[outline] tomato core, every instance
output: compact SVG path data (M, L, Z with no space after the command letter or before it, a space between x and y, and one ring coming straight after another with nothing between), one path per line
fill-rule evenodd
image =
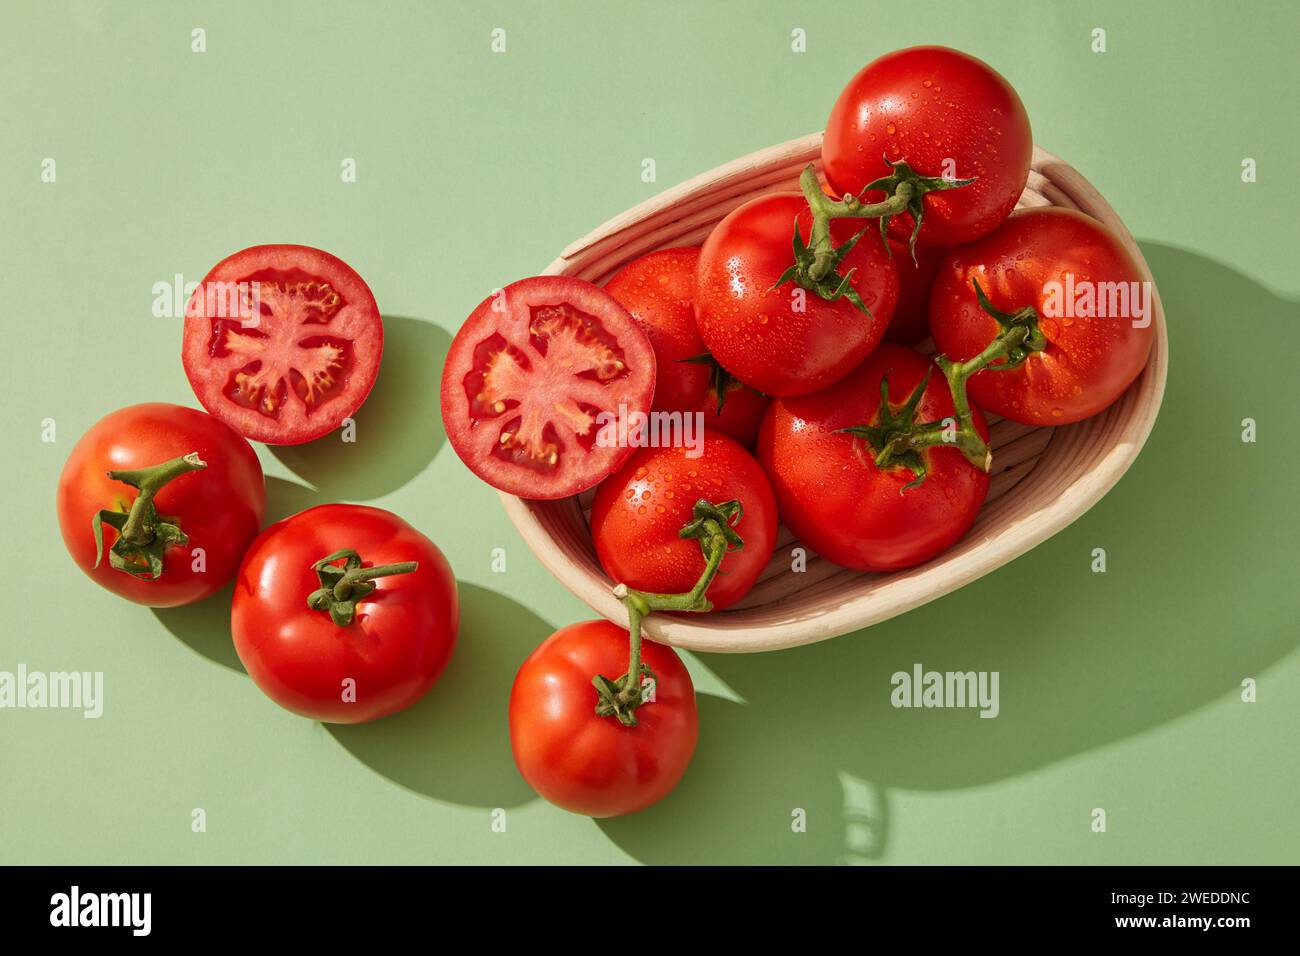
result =
M267 271L250 276L240 293L241 313L234 317L223 315L211 317L212 331L208 352L213 359L229 359L232 366L222 391L233 402L276 420L291 388L309 415L344 387L352 340L322 333L328 322L345 304L343 297L325 280L298 273ZM321 326L321 334L312 334L312 326Z
M500 333L493 333L475 345L472 368L464 378L464 388L475 428L491 418L503 420L491 453L496 458L546 475L557 471L566 452L561 431L587 452L595 443L600 407L576 396L571 386L573 378L606 384L628 375L626 355L598 318L567 304L530 306L528 332L535 359L508 343Z

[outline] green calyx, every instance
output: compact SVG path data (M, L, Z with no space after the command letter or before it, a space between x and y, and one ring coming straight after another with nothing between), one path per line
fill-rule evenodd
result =
M677 360L684 363L701 365L707 367L709 371L709 391L716 396L716 413L721 416L727 395L734 389L740 387L746 387L722 366L711 353L706 352L699 355Z
M164 555L169 548L187 544L188 538L175 519L166 519L158 515L154 501L156 493L172 480L190 472L205 469L207 465L196 451L154 466L140 469L107 471L108 477L137 489L139 493L127 512L104 509L93 515L92 524L96 550L95 568L99 566L103 558L103 525L107 524L118 532L118 537L109 550L110 567L142 580L157 580L165 570Z
M981 308L998 322L999 331L991 343L979 354L964 362L953 362L944 355L936 355L935 361L947 380L955 411L957 426L953 442L971 463L987 472L991 466L991 449L977 431L969 402L967 384L970 378L982 370L1003 371L1021 366L1030 355L1046 348L1047 341L1039 325L1037 313L1032 306L1026 306L1013 313L1002 312L991 304L977 280L973 279L972 283Z
M1046 346L1046 339L1040 328L1036 311L1032 306L1025 306L1014 313L1005 313L995 308L988 299L976 278L971 281L981 308L999 324L999 334L990 347L995 349L996 354L980 363L980 367L996 371L1010 369L1020 366L1032 352L1042 351ZM983 352L977 359L983 359Z
M638 591L620 583L614 589L614 593L624 604L629 614L629 666L627 672L615 681L598 674L591 680L599 695L595 710L597 716L615 716L625 727L637 726L636 710L648 699L646 680L655 681L655 675L642 661L642 619L654 611L706 612L713 608L705 595L726 553L743 547L743 541L733 526L744 516L741 501L732 500L716 505L701 498L693 507L692 519L678 532L680 539L698 539L705 562L704 571L690 591L678 594L663 594Z
M796 217L792 243L794 262L778 279L771 289L775 290L790 281L830 302L845 298L870 319L874 317L851 284L853 269L841 275L838 271L840 264L865 233L865 228L837 247L830 243L829 230L819 248L826 250L821 255L805 243ZM817 225L815 221L812 237L816 246Z
M891 173L870 183L863 189L862 194L875 190L884 190L888 199L875 206L888 205L896 207L879 215L879 226L882 239L886 238L889 220L895 215L906 213L913 219L914 226L909 238L909 251L915 263L915 245L922 223L924 208L924 198L927 193L962 187L975 182L974 178L961 180L924 176L918 173L905 161L890 162L886 154L884 161L891 169ZM869 209L873 207L863 205L860 198L850 195L841 200L851 213L856 209Z
M917 408L930 381L930 371L926 375L904 403L896 408L890 404L888 377L881 378L880 403L876 416L871 424L847 427L839 430L863 439L874 453L874 465L882 470L904 467L913 473L914 479L904 486L903 491L921 484L929 472L927 460L922 453L924 449L942 440L943 423L917 424L916 419Z
M1038 324L1038 315L1031 305L1012 313L1001 312L991 304L977 280L972 280L979 304L999 324L999 333L981 353L965 362L954 362L940 353L934 360L944 376L952 398L955 416L939 421L915 423L916 411L930 378L929 372L903 405L896 410L888 402L888 379L882 380L880 407L874 423L841 429L864 440L873 451L876 466L882 469L905 466L916 476L903 490L917 486L924 481L929 471L924 449L944 445L957 448L969 462L987 473L991 467L991 449L976 427L966 388L969 379L981 370L998 371L1019 367L1033 353L1045 349L1047 341Z
M315 562L311 567L318 577L320 587L309 595L307 602L309 608L328 612L333 622L339 626L348 626L354 622L357 603L376 591L375 578L414 572L418 566L417 562L404 562L368 568L364 567L360 555L353 549L341 549ZM335 562L344 561L342 567Z
M902 159L891 163L886 156L885 161L892 172L866 185L860 195L848 194L836 202L822 190L814 165L809 163L800 175L800 187L814 220L806 244L796 219L793 241L794 262L778 279L773 289L792 281L831 302L844 297L870 318L870 313L851 284L852 270L841 275L839 265L865 233L864 229L837 247L830 236L830 220L847 218L878 219L881 238L888 254L887 234L889 221L894 215L910 214L915 222L908 249L916 261L915 246L923 218L925 195L931 192L959 188L973 183L974 179L956 180L921 175ZM878 203L865 203L860 196L872 190L882 190L887 196Z

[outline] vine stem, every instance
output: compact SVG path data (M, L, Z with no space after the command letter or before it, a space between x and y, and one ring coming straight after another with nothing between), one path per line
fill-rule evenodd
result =
M800 187L812 213L813 223L808 246L813 256L808 272L813 281L823 280L833 269L835 248L830 235L830 220L837 218L874 218L896 215L907 211L916 189L909 180L899 183L893 195L879 203L865 204L850 193L838 200L831 199L822 189L813 164L809 163L800 174Z
M967 391L967 383L973 375L1011 354L1013 350L1023 345L1030 333L1027 327L1019 326L1008 329L1001 333L978 355L964 362L953 362L942 354L936 355L935 360L946 380L951 394L957 422L956 441L945 437L946 429L932 427L943 423L932 423L919 431L913 443L914 447L927 447L944 443L954 443L970 462L986 472L990 470L992 456L990 447L976 429Z
M699 539L706 566L690 591L675 594L640 591L619 582L612 591L628 610L629 654L628 671L616 682L597 674L592 681L599 694L596 713L602 716L615 716L626 726L636 726L635 710L643 703L642 675L654 676L642 661L643 639L642 624L645 617L656 611L707 612L713 607L705 595L728 551L742 547L744 543L731 525L743 515L743 506L736 500L716 505L702 499L694 505L693 518L679 533L679 537Z
M92 516L92 532L96 548L95 567L99 567L104 555L103 525L107 525L117 531L117 539L108 550L111 567L142 580L157 580L165 570L165 555L169 548L185 546L189 539L175 518L167 520L158 515L154 500L157 493L170 482L188 473L205 469L207 465L195 451L156 465L135 469L109 470L107 476L137 489L138 494L125 513L118 509L101 509Z
M1018 367L1034 352L1043 350L1048 344L1038 324L1037 313L1031 305L1012 313L1001 312L989 302L977 280L972 280L980 306L999 324L999 332L980 353L965 361L954 361L941 353L933 359L943 374L951 396L954 415L943 420L919 423L914 418L930 379L929 371L904 404L895 410L889 400L888 378L882 378L880 404L872 422L840 429L864 440L873 453L874 466L882 470L898 467L908 468L917 477L903 489L916 486L924 481L928 472L928 461L921 451L938 446L955 446L971 464L985 472L991 470L992 449L976 427L967 389L968 379L984 370L999 372Z
M156 513L152 503L155 495L162 487L181 475L208 467L196 451L153 466L139 469L111 470L106 473L109 478L136 487L139 493L132 504L126 521L120 533L121 538L133 545L143 545L152 540L154 533L153 523Z
M383 577L411 573L417 570L419 564L414 561L401 562L365 568L358 552L345 547L313 563L312 570L317 574L320 586L308 596L307 603L309 608L328 612L336 625L346 627L354 621L357 602L376 591L374 580ZM336 564L341 558L345 561L343 567Z

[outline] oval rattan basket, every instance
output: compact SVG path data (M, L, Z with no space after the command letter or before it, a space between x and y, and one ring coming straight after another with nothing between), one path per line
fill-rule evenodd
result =
M1069 524L1101 499L1131 465L1150 432L1162 400L1167 370L1167 335L1159 293L1153 294L1156 338L1146 369L1120 400L1096 417L1056 429L1027 426L989 416L995 458L988 497L972 530L956 545L927 564L886 575L845 570L808 552L805 571L793 572L791 551L799 542L782 526L773 558L746 599L726 611L699 615L651 615L643 625L647 637L689 650L743 652L785 648L833 637L882 621L954 590L1021 555ZM627 261L656 249L702 243L716 223L740 204L766 192L795 190L803 166L820 160L820 132L754 153L696 177L616 217L565 250L545 273L577 276L600 284ZM586 518L593 493L556 501L532 501L501 494L506 512L539 559L565 586L602 616L623 624L627 616L596 557ZM1137 260L1147 281L1152 277L1141 252L1117 214L1091 184L1065 162L1035 146L1031 173L1019 206L1060 205L1087 213L1113 230Z

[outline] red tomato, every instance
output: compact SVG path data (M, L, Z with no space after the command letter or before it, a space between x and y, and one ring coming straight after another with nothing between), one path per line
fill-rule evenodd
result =
M75 445L61 473L57 496L59 521L66 548L83 571L103 587L136 603L157 607L184 605L205 598L221 588L234 574L247 547L256 534L265 508L265 487L261 467L251 446L227 426L199 410L152 402L120 409L102 418ZM114 524L121 523L141 494L135 487L106 474L148 468L195 453L207 467L181 470L152 496L152 515L144 503L136 507L142 519L138 550L122 543L131 572L114 567L112 550L121 538ZM97 566L96 517L103 510L112 514L100 524L103 550ZM150 577L149 552L161 560L157 577ZM167 536L176 528L187 540Z
M612 419L624 420L649 410L655 385L655 358L649 339L623 307L610 295L589 282L571 277L545 276L517 281L482 302L466 320L453 341L444 367L441 390L442 414L450 442L461 459L480 478L500 490L525 498L550 499L566 497L591 487L615 470L633 452L632 444L603 441L602 426Z
M604 289L622 304L649 336L658 366L652 410L704 415L704 426L729 436L752 448L768 399L731 377L712 359L706 363L687 361L707 355L707 349L696 326L694 308L695 276L700 250L698 246L657 251L632 261L607 282ZM719 414L719 387L722 391L722 410Z
M312 508L267 527L252 545L240 569L232 603L231 626L236 652L254 682L273 700L294 713L325 722L360 723L392 714L418 701L434 685L453 653L459 621L458 593L451 568L437 545L398 516L375 507L329 504ZM351 586L352 620L340 623L330 611L309 606L308 600L326 583L313 566L345 548L359 555L359 570L416 562L416 569L375 578L369 594L365 584ZM330 566L343 569L341 558Z
M852 270L851 284L872 314L867 317L845 297L831 302L790 282L773 288L794 259L792 242L796 217L803 240L810 239L812 218L803 196L793 193L762 196L738 207L717 225L702 248L697 272L696 315L700 335L716 359L739 380L768 395L802 394L822 389L853 369L880 342L897 302L899 280L873 222L840 219L831 223L831 236L837 247L862 230L868 230L840 265L839 273L846 276Z
M327 252L304 246L279 244L249 247L220 261L197 288L187 310L182 353L185 372L197 397L208 411L250 439L278 445L300 444L327 434L356 412L371 390L380 365L384 334L379 310L368 286L349 265Z
M591 678L599 674L616 681L628 668L628 631L610 622L602 620L578 623L558 630L534 650L518 671L509 700L509 728L514 759L525 780L546 800L568 811L599 818L635 813L659 801L676 786L691 760L699 733L694 687L685 667L672 649L646 640L642 646L642 659L655 676L654 697L636 709L637 726L627 727L613 717L596 715L598 695Z
M931 289L946 250L938 249L917 248L914 262L906 242L892 238L888 240L900 280L900 293L893 317L884 335L884 341L913 346L922 341L929 335L929 302Z
M1077 421L1103 411L1123 393L1144 368L1154 339L1153 302L1148 298L1145 319L1138 308L1145 287L1138 264L1113 234L1086 215L1060 207L1019 210L999 229L983 239L949 253L942 264L931 298L931 325L937 348L951 359L964 361L982 352L998 333L998 323L980 307L972 282L977 280L993 307L1009 314L1032 305L1048 347L1030 354L1020 367L1006 371L984 369L968 381L968 395L990 412L1027 424L1056 425Z
M940 421L955 413L944 377L928 358L901 346L886 344L877 349L859 369L830 388L813 395L774 400L759 432L758 455L772 482L783 520L804 544L831 561L848 568L879 572L899 570L926 561L952 545L970 528L988 491L988 475L968 462L957 448L940 446L921 450L929 473L920 484L906 488L918 475L907 467L877 468L874 452L864 439L840 430L877 422L882 378L888 378L890 407L903 406L931 369L933 373L917 407L917 423ZM988 431L980 410L971 406L977 431L987 440Z
M892 172L885 160L905 160L919 175L977 180L959 188L929 192L923 198L923 221L917 244L948 246L968 242L991 231L1011 213L1026 184L1033 148L1030 124L1020 97L1003 77L982 61L955 50L933 46L911 48L886 54L863 68L848 84L833 107L826 128L822 151L825 176L837 194L859 194L868 184ZM891 233L905 240L915 226L910 215L904 213L890 220ZM880 201L884 193L876 189L863 197L868 202Z
M716 505L733 499L741 501L743 513L733 526L743 541L743 548L728 552L705 594L717 610L734 604L750 590L773 553L778 514L770 483L753 457L734 441L722 435L705 432L702 454L692 459L690 447L643 448L599 487L592 508L590 524L598 557L612 580L638 590L672 594L690 592L706 568L699 540L680 538L678 532L692 520L694 502L704 498Z

